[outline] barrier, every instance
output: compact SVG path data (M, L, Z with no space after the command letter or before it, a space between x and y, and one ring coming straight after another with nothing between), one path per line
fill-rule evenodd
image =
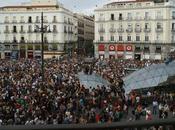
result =
M157 128L162 125L163 129L160 129L161 130L175 130L175 119L163 119L161 120L143 121L133 121L119 122L113 123L95 124L69 124L51 125L32 125L14 126L2 126L1 125L0 130L151 130L150 127L154 127L154 129L153 130L160 130L159 129Z

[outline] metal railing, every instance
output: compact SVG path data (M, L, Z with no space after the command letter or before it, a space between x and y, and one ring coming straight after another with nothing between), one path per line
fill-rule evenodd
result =
M163 127L163 130L175 130L175 119L163 119L161 120L143 121L134 121L120 122L112 123L96 124L98 123L92 124L69 124L51 125L32 125L12 126L1 126L0 129L3 130L151 130L149 129L153 127L156 129L154 130L158 130L158 129L160 126Z

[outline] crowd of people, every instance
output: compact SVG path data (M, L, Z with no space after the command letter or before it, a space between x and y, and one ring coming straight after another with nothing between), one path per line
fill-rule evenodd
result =
M0 101L0 125L27 125L50 124L60 124L93 123L97 123L114 122L126 119L130 109L134 109L132 112L135 120L138 120L144 112L147 119L151 119L149 116L150 112L147 107L141 103L141 96L138 96L136 93L125 96L125 91L123 87L123 82L122 77L126 76L127 72L125 68L130 68L139 69L154 63L159 63L163 61L146 61L124 60L112 61L114 60L104 60L103 62L97 59L89 65L90 69L89 69L85 67L83 60L79 60L73 57L71 60L62 59L64 60L53 59L45 60L44 69L45 80L42 82L41 64L41 60L35 60L25 59L14 61L0 60L0 94L1 92ZM95 73L101 75L102 77L110 82L111 86L98 86L95 88L89 89L79 82L77 74L83 71L84 69L86 73L90 70L90 74ZM153 108L156 115L159 108L159 113L162 113L160 117L164 119L163 112L166 118L169 115L163 111L169 110L166 106L166 101L160 109L161 97L155 100L153 104L157 108Z

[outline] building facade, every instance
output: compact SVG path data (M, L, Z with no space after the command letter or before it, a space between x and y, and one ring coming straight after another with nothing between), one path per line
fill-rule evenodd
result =
M175 2L174 0L154 2L153 0L134 0L136 1L114 2L105 5L101 8L95 9L95 38L94 42L95 46L95 57L98 58L131 59L137 59L141 60L146 59L155 59L159 60L167 57L170 51L175 45Z
M75 18L77 18L78 22L78 42L77 46L79 53L79 54L83 52L84 53L89 53L84 51L86 51L90 48L87 47L91 47L91 44L93 47L94 33L94 17L90 16L88 16L81 14L75 14Z
M4 59L5 58L7 59L11 57L28 58L34 58L41 57L41 12L43 12L44 32L44 57L49 58L54 56L58 56L64 53L71 53L77 41L77 20L72 12L67 9L63 7L64 6L56 1L58 0L31 0L31 3L23 3L19 6L8 6L0 8L0 37L1 37L0 42L0 58Z

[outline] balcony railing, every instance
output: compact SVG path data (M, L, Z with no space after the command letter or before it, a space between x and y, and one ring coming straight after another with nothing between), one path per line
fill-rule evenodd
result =
M127 27L126 32L130 33L134 31L133 30L132 28L128 28Z
M52 23L57 23L58 22L57 19L53 19Z
M144 32L147 33L151 32L151 28L146 28L145 27Z
M100 18L97 20L101 22L105 21L105 18Z
M25 40L20 40L20 43L25 43Z
M163 18L163 16L156 16L156 20L162 20Z
M4 23L10 23L9 20L5 20Z
M43 23L48 23L48 20L43 20Z
M59 32L55 29L54 31L53 29L53 33L57 33Z
M27 33L33 33L33 31L32 30L28 30Z
M21 35L22 34L26 32L24 30L20 30Z
M156 120L144 121L145 120L139 121L127 121L119 122L107 123L103 123L85 124L71 124L53 125L21 125L17 126L13 125L9 126L1 126L0 129L3 130L33 130L31 129L40 130L76 130L90 130L88 129L95 130L129 130L133 129L142 130L148 130L153 128L151 127L156 127L156 130L161 126L163 126L163 130L175 130L175 119L164 119L160 120L158 119L154 119Z
M18 33L18 32L13 30L12 33Z
M105 33L105 29L103 28L102 28L97 31L100 33Z
M135 28L135 32L138 33L139 33L143 30L140 28Z
M24 20L20 20L20 23L25 23L25 21Z
M17 20L13 20L12 23L17 23Z
M117 31L119 33L123 33L124 31L124 29L122 28L118 28Z
M175 32L175 28L171 28L173 29L170 31Z
M10 33L10 31L9 30L5 30L4 33Z
M36 20L35 23L40 23L40 20Z
M112 28L110 28L109 31L111 33L115 33L116 31L116 29Z
M163 28L156 28L155 31L158 32L163 32Z
M148 16L143 19L145 20L150 20L151 18L152 17Z

